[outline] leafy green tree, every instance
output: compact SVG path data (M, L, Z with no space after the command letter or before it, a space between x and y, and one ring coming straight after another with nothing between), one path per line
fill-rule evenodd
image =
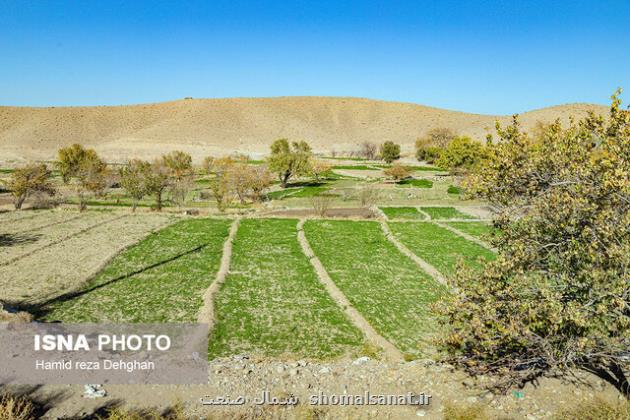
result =
M311 147L304 141L294 142L290 144L287 139L278 139L271 144L271 154L268 160L268 164L269 170L278 175L283 188L287 187L289 179L294 176L298 176L307 175L310 170L310 162L312 154Z
M148 194L156 195L155 196L156 201L155 206L156 211L161 211L163 206L164 194L171 184L171 171L165 164L163 159L157 159L151 164L150 169L146 174L145 179L146 190Z
M51 196L56 193L56 189L51 179L51 171L47 168L45 164L29 164L15 170L11 175L6 184L14 198L14 205L16 210L21 209L24 202L31 194L43 193Z
M64 184L73 184L77 193L79 200L79 207L80 211L85 210L87 203L87 198L86 193L92 193L96 195L101 195L107 186L107 164L100 159L95 150L91 149L86 149L82 146L77 144L60 149L58 153L58 160L56 164L61 174Z
M396 160L400 158L400 145L397 144L391 141L385 141L380 147L380 155L382 160L389 164Z
M535 139L524 134L515 118L512 125L504 128L497 125L500 141L490 149L489 158L466 180L470 191L500 210L494 223L504 232L493 241L498 253L496 260L488 263L482 273L461 270L452 280L453 293L440 309L452 327L442 342L450 361L476 375L496 375L496 385L504 389L549 374L565 374L572 368L581 368L595 373L614 384L626 396L630 395L630 386L627 378L630 360L630 111L622 110L620 101L615 94L608 118L592 115L565 128L557 121Z
M132 199L132 211L135 212L138 203L149 191L147 180L150 176L151 169L151 165L149 162L136 159L130 161L127 165L120 169L121 186Z
M440 168L447 169L453 172L465 172L470 170L481 163L486 158L487 154L486 146L465 136L454 138L440 154L439 158L435 162Z

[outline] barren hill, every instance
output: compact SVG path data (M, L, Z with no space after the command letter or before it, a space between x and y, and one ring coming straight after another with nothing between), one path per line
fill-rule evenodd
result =
M189 99L161 103L123 106L65 107L32 108L28 107L0 107L0 161L52 160L60 147L78 143L94 148L110 161L123 161L132 157L151 158L175 149L189 151L198 162L204 155L225 155L236 151L258 156L267 152L269 144L277 138L306 139L318 153L353 151L363 141L381 142L391 140L401 143L404 151L411 151L416 138L435 127L448 127L458 133L481 139L494 130L494 121L507 123L511 117L472 114L434 108L413 104L344 97L281 97L275 98ZM570 115L581 117L589 110L605 112L605 106L583 104L570 104L541 109L521 114L521 122L526 129L531 127L538 121L550 122L557 118L566 121Z

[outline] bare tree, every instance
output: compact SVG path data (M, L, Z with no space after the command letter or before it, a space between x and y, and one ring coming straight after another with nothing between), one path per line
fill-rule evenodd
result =
M367 141L364 142L360 144L360 155L365 158L369 160L375 160L378 154L378 146L374 143Z

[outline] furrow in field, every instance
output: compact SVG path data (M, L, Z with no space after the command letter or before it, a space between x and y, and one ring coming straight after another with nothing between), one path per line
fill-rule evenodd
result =
M445 228L433 223L388 222L388 226L400 242L416 255L426 261L446 276L454 274L457 264L461 260L470 267L476 269L481 269L484 260L494 259L494 253L489 250L454 233Z
M293 358L323 358L340 356L364 343L364 336L350 321L327 293L300 247L297 238L296 219L246 219L241 222L234 243L229 274L214 300L216 322L211 333L209 350L210 358L242 353L253 355Z
M121 253L82 289L58 298L49 303L45 317L49 320L60 320L64 322L193 322L203 302L202 296L219 267L222 246L228 234L229 220L221 219L188 219L176 223L150 235L140 242Z
M348 317L366 336L373 344L383 349L385 357L389 360L397 361L403 359L402 353L391 343L377 332L369 323L351 304L343 293L339 289L332 280L320 261L314 253L304 233L303 227L306 220L300 220L297 227L298 231L298 239L305 255L308 257L320 280L330 295L345 312Z
M95 228L7 265L0 266L0 300L15 302L27 302L35 304L81 287L98 269L120 250L136 242L154 230L169 222L172 218L162 215L132 215Z
M429 305L445 292L445 288L423 271L385 238L378 222L361 222L310 220L304 224L305 234L314 252L320 260L333 281L354 307L362 314L378 333L393 343L404 353L416 358L430 350L430 346L427 342L429 335L436 331L435 319Z
M41 229L54 224L70 220L79 215L79 212L74 212L59 210L54 211L48 210L39 210L37 211L31 211L30 216L19 219L6 218L4 215L0 215L0 232L4 234L11 234L24 233L38 229Z

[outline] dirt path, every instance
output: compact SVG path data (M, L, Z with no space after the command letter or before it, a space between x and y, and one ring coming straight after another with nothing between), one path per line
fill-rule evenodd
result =
M219 290L229 272L232 250L233 241L237 233L241 218L237 217L233 222L230 228L229 236L224 243L222 256L220 266L215 278L215 279L205 292L203 296L203 301L204 303L198 315L197 320L200 323L208 323L210 331L215 323L214 312L214 297Z
M361 330L369 341L383 349L385 359L394 362L404 360L403 354L390 342L378 333L360 313L356 310L345 296L332 280L319 259L314 253L305 235L303 228L306 219L302 219L297 223L298 239L304 253L317 273L319 279L325 287L329 294L334 300L344 311L353 324Z
M475 243L493 252L497 252L496 248L494 248L487 243L471 235L457 229L445 223L441 223L437 221L432 222L436 224L467 240Z
M384 234L388 240L398 248L398 250L411 259L424 271L434 278L437 281L447 286L447 282L445 278L437 269L421 258L412 252L397 239L390 230L385 220L381 220L380 223Z
M429 214L422 210L420 206L415 206L416 210L426 218L427 221L431 220L431 216Z

